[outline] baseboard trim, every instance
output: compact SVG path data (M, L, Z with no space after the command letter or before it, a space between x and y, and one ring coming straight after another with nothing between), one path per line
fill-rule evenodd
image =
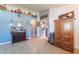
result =
M79 54L79 49L75 48L74 47L74 52L75 54Z
M13 41L10 41L6 42L0 43L0 45L11 44L12 42Z

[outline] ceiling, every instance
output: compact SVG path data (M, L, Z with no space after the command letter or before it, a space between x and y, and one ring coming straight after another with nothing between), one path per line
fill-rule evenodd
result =
M54 8L66 5L69 5L67 4L16 4L18 5L26 8L30 8L31 9L40 11L48 9Z

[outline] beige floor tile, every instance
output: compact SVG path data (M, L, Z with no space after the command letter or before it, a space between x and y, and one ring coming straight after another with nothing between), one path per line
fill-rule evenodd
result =
M32 38L32 39L25 41L20 42L13 44L9 44L1 46L0 47L0 54L69 54L72 53L65 50L54 46L48 43L47 39L45 38L46 39L42 38Z

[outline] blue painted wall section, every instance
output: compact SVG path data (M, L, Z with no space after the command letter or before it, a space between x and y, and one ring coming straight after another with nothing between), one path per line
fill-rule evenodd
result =
M17 13L12 13L8 11L4 11L0 10L0 43L11 41L12 41L11 32L10 31L10 27L9 22L10 24L10 19L13 19L14 22L16 22L17 18L18 20ZM25 24L26 28L25 26L26 30L26 35L28 39L30 36L30 29L29 31L30 25L30 20L33 19L29 16L27 16L21 15L23 20L24 20Z

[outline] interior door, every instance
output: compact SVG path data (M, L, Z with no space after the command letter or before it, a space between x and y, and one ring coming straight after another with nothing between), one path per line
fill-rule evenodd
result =
M61 42L62 34L61 27L62 23L61 25L61 20L55 20L55 44L57 47L61 47Z
M65 50L73 51L73 20L63 20L62 25L62 48L67 49Z

